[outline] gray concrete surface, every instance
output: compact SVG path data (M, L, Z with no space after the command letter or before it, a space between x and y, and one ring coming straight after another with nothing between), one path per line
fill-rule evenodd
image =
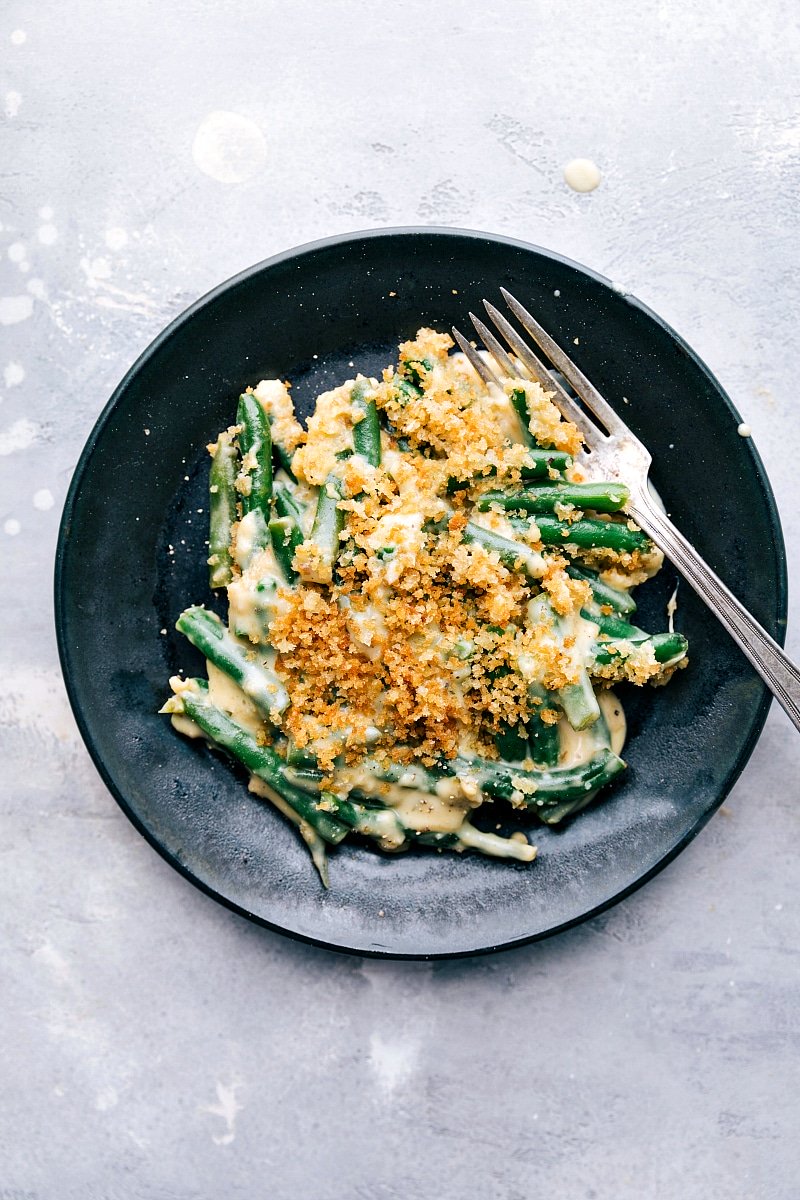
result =
M787 0L622 5L611 0L545 3L245 3L7 0L0 14L2 149L0 156L0 461L2 806L0 1200L248 1197L378 1200L418 1197L797 1200L798 1183L798 738L777 710L725 808L686 852L644 890L601 918L553 941L496 957L439 965L364 962L297 945L228 914L176 875L136 834L101 784L75 731L58 672L49 593L58 517L78 451L119 376L165 323L208 287L277 250L334 232L385 224L444 223L503 232L549 246L613 277L661 313L707 360L751 425L782 510L794 588L800 578L797 203L800 162L797 9ZM576 155L595 159L605 180L590 196L568 191L561 166ZM793 600L789 646L800 657L800 610Z

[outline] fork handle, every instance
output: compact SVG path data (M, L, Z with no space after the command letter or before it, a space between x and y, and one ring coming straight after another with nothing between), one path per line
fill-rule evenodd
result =
M645 494L639 494L629 506L630 514L674 564L731 635L785 711L796 728L800 731L800 672L777 643L742 605L663 512L656 508Z

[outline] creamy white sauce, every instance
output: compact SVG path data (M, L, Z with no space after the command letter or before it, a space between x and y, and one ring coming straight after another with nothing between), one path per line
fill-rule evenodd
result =
M372 552L377 552L385 548L393 548L394 553L383 561L384 575L388 584L395 584L405 569L413 567L419 554L423 548L425 540L423 529L423 514L414 510L386 514L377 521L367 540Z
M204 731L192 720L184 714L175 713L171 715L171 725L180 733L189 738L196 739L206 737Z
M336 774L337 791L359 790L365 794L380 797L381 802L396 813L405 827L418 832L455 832L463 821L465 813L473 806L457 778L441 780L440 794L427 792L416 786L424 774L422 769L409 765L398 783L388 783L377 778L368 768L360 767L344 768Z
M258 776L251 775L249 780L248 789L253 793L263 798L269 799L290 821L299 826L305 823L296 811L285 801L283 797Z
M563 177L568 186L579 193L589 193L598 187L602 180L602 175L596 163L590 159L582 158L576 158L568 162L563 169Z
M469 803L463 796L460 803L433 794L389 784L389 794L383 799L396 812L405 827L417 832L456 832L463 822L465 813L470 807Z
M621 755L625 742L627 730L625 714L622 706L612 689L608 689L598 693L598 702L603 716L608 727L611 743L611 747L615 754Z
M594 755L596 748L596 744L590 729L576 732L564 716L558 724L560 751L558 768L571 768L589 761Z
M380 658L387 641L388 635L383 615L375 605L369 604L362 610L354 610L348 606L346 624L351 645L356 651L372 661L376 661Z
M279 613L286 611L289 602L286 583L279 569L271 548L255 550L253 541L257 528L256 513L251 513L238 523L235 535L234 558L243 573L228 585L229 623L231 630L253 642L263 641L271 623Z
M570 768L579 766L590 761L598 751L598 731L593 725L582 731L575 731L566 719L562 718L558 725L561 750L558 764L559 768ZM602 716L607 726L612 750L619 755L624 745L626 733L626 722L622 706L611 689L596 693Z
M257 539L263 530L263 517L258 511L254 510L247 514L237 523L234 534L233 551L234 559L241 570L245 571L253 559L255 553L260 552ZM276 570L274 563L270 556L271 567Z
M263 720L255 706L238 685L212 663L207 661L209 688L209 697L212 703L225 712L244 728L254 735L263 731Z
M674 633L674 617L677 610L677 605L678 583L676 582L675 588L667 604L666 611L668 619L668 632Z

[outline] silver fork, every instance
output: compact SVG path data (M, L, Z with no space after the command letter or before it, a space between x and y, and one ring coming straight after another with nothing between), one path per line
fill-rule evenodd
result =
M513 325L488 300L483 302L489 317L514 355L515 362L489 328L471 312L469 316L482 342L504 376L533 378L555 396L555 401L564 416L578 425L589 452L592 467L597 469L598 477L625 483L631 491L626 511L665 553L725 627L800 731L800 671L771 637L724 584L653 500L648 487L648 472L652 460L650 453L569 357L535 319L506 289L501 288L502 296L523 328L528 332L553 369L560 373L603 429L589 419L551 370L530 348ZM452 329L456 341L484 382L502 387L501 378L456 328Z

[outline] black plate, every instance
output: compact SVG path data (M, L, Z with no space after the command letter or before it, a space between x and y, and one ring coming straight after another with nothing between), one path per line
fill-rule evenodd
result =
M206 443L233 419L238 392L264 377L290 378L299 414L306 416L317 392L360 371L373 374L393 359L397 343L425 324L447 330L505 285L535 312L653 451L653 482L679 526L767 629L782 642L786 615L785 563L781 532L768 482L751 442L737 436L738 417L720 386L680 338L642 305L617 293L604 279L553 254L512 240L446 229L379 230L331 239L282 254L223 284L184 313L145 351L115 392L85 446L65 505L56 568L57 629L63 670L80 730L103 778L126 813L164 857L206 892L259 923L326 946L379 955L430 957L475 953L545 936L598 912L646 881L693 837L720 804L750 755L767 713L769 695L712 615L682 585L677 623L690 637L692 662L665 690L626 691L629 772L605 799L562 831L537 830L540 857L533 866L422 851L391 858L348 844L332 855L330 892L322 890L305 848L283 817L248 793L240 774L211 752L178 736L157 712L176 667L199 668L192 649L172 628L187 603L209 601L204 567ZM675 576L669 566L641 592L641 623L660 629Z

